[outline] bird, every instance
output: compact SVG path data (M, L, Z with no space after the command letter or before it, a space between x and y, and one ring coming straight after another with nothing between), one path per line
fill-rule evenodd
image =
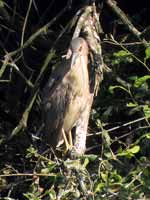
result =
M51 148L56 149L57 146L62 137L66 143L67 149L72 148L69 146L73 146L73 143L71 135L71 131L76 125L82 113L86 107L88 101L89 89L89 84L88 61L88 45L85 39L81 37L77 37L71 41L68 51L64 60L60 64L52 73L46 85L43 90L42 97L42 115L44 126L43 138L44 142L50 146Z

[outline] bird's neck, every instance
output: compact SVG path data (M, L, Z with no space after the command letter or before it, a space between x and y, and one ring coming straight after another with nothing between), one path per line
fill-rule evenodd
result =
M88 60L87 56L83 56L83 54L80 58L80 64L77 66L78 68L77 72L78 80L79 81L82 88L80 89L86 91L90 88L87 88L87 86L89 83L88 67L87 64L88 66Z

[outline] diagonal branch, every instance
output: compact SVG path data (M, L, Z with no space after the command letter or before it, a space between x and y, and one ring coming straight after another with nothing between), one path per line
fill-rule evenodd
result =
M148 45L148 42L140 36L143 34L135 27L126 15L117 5L117 2L114 0L106 0L107 5L111 8L122 21L124 24L125 25L126 25L130 32L137 38L138 38L138 40L142 42L145 47L149 46Z

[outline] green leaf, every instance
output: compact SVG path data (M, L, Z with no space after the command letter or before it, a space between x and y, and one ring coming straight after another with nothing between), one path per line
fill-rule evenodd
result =
M130 102L128 104L127 102L127 107L132 108L139 106L138 105L138 104Z
M37 157L37 149L35 149L32 145L27 149L27 153L26 158L30 158L34 156Z
M100 174L103 181L106 182L108 179L108 174L106 173L101 172L101 174Z
M134 156L134 155L140 151L140 146L139 145L135 145L134 147L128 149L121 152L116 155L119 156L124 156L128 158L130 158Z
M48 166L44 168L42 170L41 168L41 173L47 174L53 171L54 168L55 170L56 165L57 167L56 163L48 161L50 162L46 165Z
M91 162L95 161L98 157L97 155L93 154L85 154L80 157L82 159L87 159Z
M150 107L148 105L144 105L143 110L146 117L150 117Z
M145 51L145 60L149 59L150 57L150 46L148 46Z
M103 189L105 185L102 181L101 183L97 183L94 187L94 191L95 193L102 192Z
M142 77L136 79L134 83L134 87L138 88L142 86L149 78L150 80L150 75L146 75Z
M85 158L83 165L85 168L86 168L89 163L89 159L87 158Z
M120 50L120 51L114 53L113 55L116 57L125 57L130 55L132 54L124 50Z
M49 189L51 190L46 190L45 195L49 195L50 199L52 200L56 200L56 193L54 189Z
M108 132L105 130L103 130L102 133L103 138L105 142L105 144L108 148L111 144L111 139Z
M150 139L150 133L146 133L148 134L145 134L145 137L148 139Z
M125 87L118 85L114 86L110 86L108 90L109 90L109 91L112 95L114 93L114 89L118 89L118 88L125 91L125 92L129 93L129 92Z
M128 80L136 81L135 80L139 77L135 75L136 76L132 76L128 77Z
M73 169L78 170L83 170L84 168L84 167L81 163L79 159L75 160L66 159L68 160L64 161L65 168L66 166L68 170L69 169Z
M101 126L101 120L100 119L96 119L96 124L98 128L101 128L102 124Z
M135 146L130 149L128 149L128 152L130 152L134 154L138 153L140 151L140 147L141 146L137 145Z
M0 8L4 7L4 3L3 0L0 0Z
M121 183L122 181L122 177L118 174L116 170L115 171L111 173L110 178L110 182L113 183Z

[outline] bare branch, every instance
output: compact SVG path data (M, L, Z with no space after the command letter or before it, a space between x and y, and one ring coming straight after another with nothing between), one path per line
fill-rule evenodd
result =
M111 7L111 8L122 21L124 24L125 25L126 25L131 33L137 38L138 38L138 40L142 42L145 47L149 46L148 45L147 41L146 40L141 38L141 34L142 34L137 28L136 29L132 23L123 11L117 6L117 2L114 0L106 0L107 5L110 7Z

